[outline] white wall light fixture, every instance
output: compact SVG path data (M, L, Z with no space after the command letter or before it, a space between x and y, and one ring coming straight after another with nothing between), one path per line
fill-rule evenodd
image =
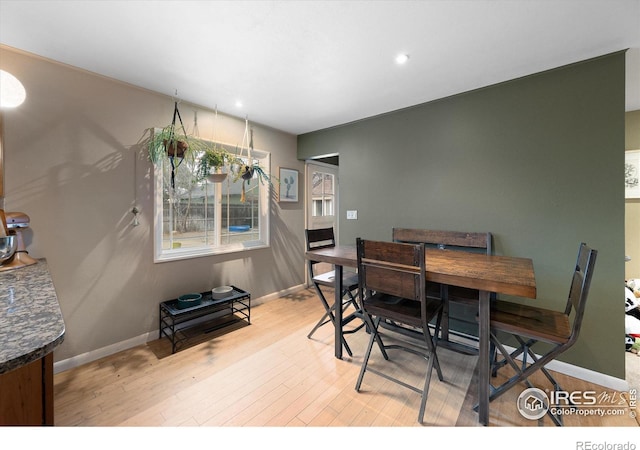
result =
M24 87L20 81L14 76L8 72L0 69L0 108L13 108L22 104L26 97L26 92Z

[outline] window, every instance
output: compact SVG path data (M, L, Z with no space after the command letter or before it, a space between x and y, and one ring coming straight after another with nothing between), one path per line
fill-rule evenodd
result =
M332 174L314 171L312 174L312 215L315 217L334 216L334 175Z
M172 175L172 161L166 156L161 163L155 165L155 182L154 261L159 262L233 252L269 246L269 199L270 185L268 180L261 180L256 172L248 182L237 176L232 169L223 182L213 183L198 176L198 161L200 154L195 154L193 158L174 161ZM253 149L251 153L253 164L259 164L266 174L270 175L270 153ZM236 147L220 143L231 153L236 154ZM246 152L242 161L247 163Z

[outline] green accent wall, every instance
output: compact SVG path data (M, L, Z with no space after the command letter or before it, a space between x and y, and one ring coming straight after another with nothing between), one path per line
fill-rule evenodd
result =
M340 243L354 243L357 237L390 240L392 227L414 227L468 231L492 231L496 254L533 258L538 289L537 305L563 310L579 244L584 241L599 252L581 337L573 349L560 358L568 363L623 379L625 374L623 285L624 275L624 204L623 173L625 137L625 55L623 51L330 129L298 136L298 159L306 159L329 153L340 153ZM347 210L358 210L358 220L345 220Z

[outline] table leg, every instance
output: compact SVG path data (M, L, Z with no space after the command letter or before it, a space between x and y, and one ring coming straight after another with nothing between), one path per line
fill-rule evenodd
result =
M335 277L334 281L335 285L334 289L335 303L335 311L334 318L335 322L334 326L335 334L335 358L342 359L342 295L341 295L343 288L342 284L343 274L343 267L340 265L335 265L334 268Z
M490 325L490 299L489 292L485 291L480 291L479 300L479 343L478 386L478 406L479 422L483 425L488 425L489 419L489 397L490 357L489 353L490 349L489 331Z

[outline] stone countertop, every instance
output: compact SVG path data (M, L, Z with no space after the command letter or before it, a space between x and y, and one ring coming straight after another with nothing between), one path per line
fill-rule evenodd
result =
M47 263L45 259L39 259L36 264L16 269L0 272L0 374L16 369L45 356L63 342L65 331L65 325Z

